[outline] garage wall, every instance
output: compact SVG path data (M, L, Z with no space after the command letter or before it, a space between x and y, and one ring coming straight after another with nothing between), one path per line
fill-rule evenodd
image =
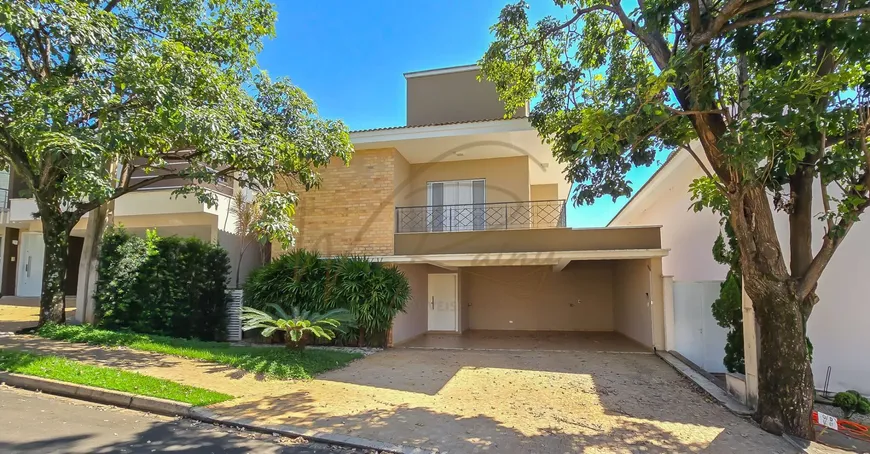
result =
M614 323L615 330L630 338L650 347L653 347L653 338L651 312L649 308L650 278L649 260L619 260L615 262L613 275Z
M393 341L394 345L415 337L426 332L428 328L427 296L428 292L428 265L398 265L397 267L405 274L409 282L411 290L411 299L408 303L404 312L400 312L393 321Z
M553 272L551 266L472 267L463 269L463 292L468 309L470 329L489 330L608 331L614 330L612 268L608 262L574 262L560 272Z

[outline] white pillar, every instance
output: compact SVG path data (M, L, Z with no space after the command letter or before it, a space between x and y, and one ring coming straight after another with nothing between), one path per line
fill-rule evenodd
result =
M742 287L742 303L743 317L745 372L746 394L746 405L753 409L757 408L758 394L758 332L754 308L751 300L745 290L745 286Z
M673 276L663 276L663 293L664 315L665 339L665 348L668 352L674 350L675 335L674 320L674 311Z

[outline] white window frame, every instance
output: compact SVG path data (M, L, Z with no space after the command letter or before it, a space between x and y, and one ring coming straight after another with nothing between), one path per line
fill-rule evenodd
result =
M487 198L487 187L485 178L474 178L472 179L438 180L430 181L427 182L427 231L432 232L454 231L451 229L443 230L443 224L442 226L442 230L437 230L433 228L433 223L429 221L435 212L432 197L432 185L435 184L456 183L470 183L473 189L474 182L483 182L483 200L480 204L485 205ZM486 230L486 222L484 218L482 230ZM451 205L443 204L441 206L449 206ZM472 227L472 231L480 231L473 229ZM471 205L474 205L473 201Z

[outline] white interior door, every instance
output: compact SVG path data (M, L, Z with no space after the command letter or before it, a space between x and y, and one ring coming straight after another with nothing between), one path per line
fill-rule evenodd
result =
M42 283L44 251L45 247L43 237L41 233L35 233L25 232L20 235L19 257L18 255L19 264L16 295L23 297L37 297L41 295L41 287Z
M428 306L428 329L431 331L458 331L458 292L457 283L458 279L457 274L428 274L428 293L429 297Z

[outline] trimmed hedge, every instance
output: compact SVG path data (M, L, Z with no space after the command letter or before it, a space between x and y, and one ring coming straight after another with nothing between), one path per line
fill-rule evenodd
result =
M404 309L410 298L410 286L404 274L394 266L373 262L362 256L347 256L325 259L315 252L299 249L285 254L253 272L248 278L244 288L244 305L269 312L266 305L273 303L289 311L293 307L321 313L337 308L349 309L355 321L355 331L340 333L336 341L343 344L372 345L382 345L396 315Z
M225 339L228 297L227 290L230 261L226 251L220 247L195 238L159 237L155 231L149 230L144 238L133 235L120 228L113 228L104 236L98 268L99 274L95 293L97 326L113 330L128 330L141 333L206 340L220 340Z

